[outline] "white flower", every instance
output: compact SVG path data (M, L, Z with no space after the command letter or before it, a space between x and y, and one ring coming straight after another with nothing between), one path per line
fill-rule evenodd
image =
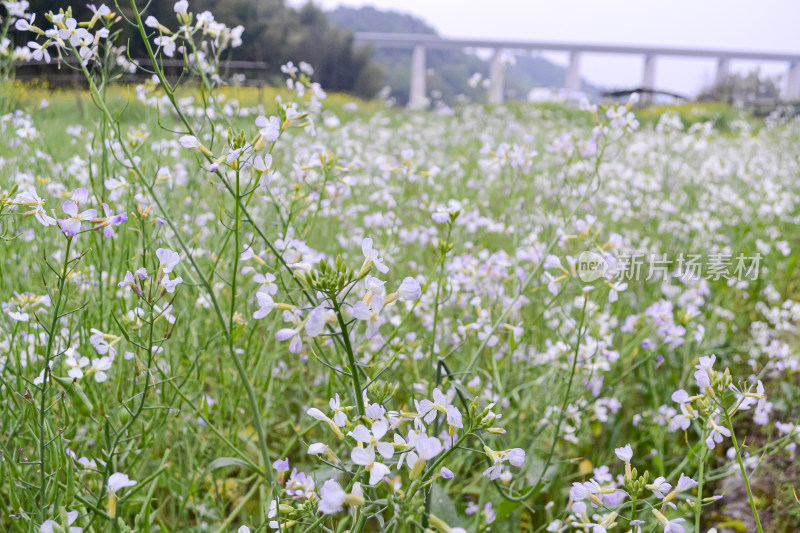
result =
M660 512L656 509L652 509L651 511L658 521L663 527L664 533L685 533L685 529L679 524L686 521L682 518L677 518L669 520Z
M105 17L111 14L110 8L104 4L101 4L99 8L92 4L86 5L96 16L101 17Z
M74 379L81 379L84 375L82 367L89 365L90 361L88 357L82 356L76 352L74 352L66 358L64 362L70 369L68 372L68 376Z
M339 462L338 458L329 446L328 446L323 443L312 443L309 447L307 453L310 455L325 455L335 464Z
M111 368L114 360L112 356L104 356L92 360L92 365L87 374L94 374L95 381L99 383L105 382L108 378L106 371Z
M153 307L158 316L164 316L168 322L168 323L173 324L176 322L176 317L170 312L173 308L171 304L168 303L164 309L157 305L154 305Z
M312 338L319 336L323 331L327 323L328 311L324 306L318 306L309 312L304 328L306 334Z
M655 496L661 499L664 499L671 489L671 485L667 482L663 476L660 476L653 480L652 484L646 485L646 488L652 491Z
M109 353L113 356L117 353L114 345L108 342L107 338L113 338L113 336L108 336L101 332L95 328L91 328L90 342L99 354L102 355Z
M419 434L415 439L415 448L418 458L426 461L434 458L441 452L443 448L440 440L436 437L428 436L424 434Z
M443 447L441 441L435 437L430 437L424 433L414 434L412 443L414 447L413 450L408 452L406 459L407 464L412 470L410 477L412 480L418 478L426 462L435 457L442 451ZM401 461L397 466L403 466Z
M135 486L138 482L131 480L127 474L117 472L113 474L108 478L107 485L107 489L110 494L116 493L125 488Z
M250 272L255 272L253 276L253 281L263 285L259 289L259 291L264 291L273 296L277 293L278 289L277 284L275 284L276 277L271 273L261 274L256 272L250 267L245 267L242 271L243 274Z
M84 188L79 188L74 191L71 201L70 199L62 204L62 208L67 217L59 220L60 226L63 232L67 235L73 237L81 231L81 223L84 221L89 221L97 217L97 213L95 209L88 209L79 213L79 206L88 202L88 190Z
M497 451L493 450L487 446L483 447L488 456L493 461L493 465L483 472L483 476L488 477L492 480L499 478L502 472L502 464L507 460L514 466L519 467L523 466L525 461L525 451L519 448L510 449L502 451ZM580 499L573 498L576 502Z
M679 480L676 487L675 486L675 491L679 493L684 492L698 485L698 482L687 476L681 473Z
M280 130L281 126L280 119L276 116L271 116L268 118L264 116L259 116L254 123L260 128L260 134L265 142L273 142L277 141L280 135Z
M310 455L319 455L326 454L330 448L323 443L312 443L309 447L307 453Z
M290 61L280 67L282 72L289 75L293 77L297 73L298 69L294 65L293 61Z
M300 61L298 66L299 66L300 71L301 71L309 76L313 75L314 71L313 67L308 63L304 61Z
M180 137L179 141L181 145L185 148L198 148L202 145L198 139L194 136L190 135L185 135Z
M33 60L40 61L44 60L47 64L51 62L51 56L49 55L47 42L42 45L34 41L29 41L26 45L33 50L32 54Z
M351 436L360 443L375 446L380 454L385 458L391 458L394 452L394 448L392 444L388 442L381 442L380 440L387 432L389 428L388 422L384 420L379 420L373 423L371 430L360 424L347 434Z
M33 27L33 23L35 19L35 13L30 15L30 19L26 20L25 18L18 18L15 23L15 28L19 31L29 31Z
M180 14L186 14L188 10L188 1L186 0L178 0L174 5L174 12Z
M154 38L154 43L162 49L164 53L167 57L173 57L176 49L175 37L163 36L164 35Z
M365 407L365 416L374 422L383 419L386 412L385 408L381 404L377 403L371 403Z
M171 280L168 274L165 274L161 281L161 286L169 293L174 293L175 289L177 285L183 282L182 277L177 277Z
M17 195L14 201L14 203L28 209L22 216L34 216L41 225L46 226L54 225L56 223L56 219L47 215L44 208L45 202L34 190L29 190L31 191L22 192Z
M444 206L439 206L431 215L432 219L437 223L445 223L450 220L450 215Z
M627 444L623 447L615 449L615 453L618 458L626 464L630 464L633 454L632 448L630 444Z
M401 299L411 301L415 301L421 297L421 288L419 282L415 279L411 277L405 277L403 280L398 290L398 293Z
M368 485L376 485L382 481L384 477L390 474L390 470L388 466L376 461L375 448L371 445L365 448L359 447L353 448L351 452L351 460L356 464L365 467L370 473ZM384 442L391 447L392 445Z
M347 494L336 480L331 479L325 482L319 490L320 500L318 506L319 510L325 514L333 514L342 510L345 504L350 505L363 505L364 501L363 494L360 483L354 483L352 494Z
M306 413L317 420L322 421L328 424L328 425L340 439L344 439L344 435L335 422L326 415L316 408L309 408Z
M379 315L383 307L384 303L384 299L379 297L372 299L369 305L363 301L359 301L352 307L352 316L357 319L367 322L367 328L365 334L367 339L374 337L379 331L381 323Z
M303 344L302 337L301 335L304 329L304 325L298 310L291 311L287 310L283 312L283 317L284 321L290 322L295 326L292 328L282 328L275 334L275 338L280 341L285 341L289 340L289 351L296 354L301 352Z
M694 375L697 385L701 390L705 390L706 388L710 387L711 383L708 373L704 370L697 370Z
M422 417L426 424L430 424L436 417L438 412L445 413L449 425L455 428L463 428L462 416L459 410L454 406L443 392L438 387L433 390L433 401L424 399L418 403L418 414Z
M521 467L524 466L526 455L525 451L520 448L515 448L506 450L506 456L510 464L517 467Z
M711 380L715 377L716 372L713 368L716 359L716 355L712 355L699 358L699 363L695 366L696 370L694 375L699 389L704 390L711 386Z
M728 428L718 425L712 420L710 421L712 428L705 442L707 447L708 448L713 450L716 446L716 444L723 442L723 437L731 437L731 433Z
M58 30L59 39L60 38L65 41L69 41L71 45L77 46L86 38L92 37L87 30L83 28L79 28L77 22L74 18L67 18L64 23L66 27Z
M582 484L574 481L569 493L571 499L575 502L580 502L585 499L589 499L593 504L599 506L604 505L597 495L597 494L601 493L602 489L598 483L593 479Z
M259 306L258 310L254 312L253 317L255 319L260 319L265 317L275 308L275 303L268 291L263 290L259 290L256 294L257 302Z
M166 274L170 273L178 263L180 260L180 254L165 248L160 248L156 250L156 255L159 260L161 270Z
M362 251L367 261L371 261L381 273L386 273L390 270L383 262L379 256L377 250L373 248L373 242L372 238L365 238L362 242Z
M282 328L276 333L275 338L279 341L283 341L290 340L289 347L290 353L300 353L302 346L302 339L300 335L300 329L286 328Z
M342 408L340 398L337 392L334 397L329 400L329 405L331 409L335 412L333 419L337 426L341 427L345 426L348 418L344 408Z
M62 524L54 520L47 520L39 526L39 533L52 533L66 531L66 533L82 533L84 528L78 527L70 527L77 519L79 515L79 511L75 510L66 512L66 524ZM62 527L66 525L66 528Z
M262 173L268 172L272 168L273 159L270 154L256 156L253 161L253 167L258 171Z
M333 514L342 511L347 494L336 480L327 480L319 490L320 501L318 506L320 511L326 514Z
M618 281L611 285L608 297L608 301L612 303L618 301L618 293L623 291L627 289L628 285L626 282Z

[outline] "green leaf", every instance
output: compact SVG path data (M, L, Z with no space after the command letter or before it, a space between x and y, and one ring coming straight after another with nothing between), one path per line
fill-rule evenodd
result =
M495 511L497 515L497 520L501 520L507 517L521 506L521 502L517 502L509 500L504 500L496 507Z
M527 454L525 473L525 478L529 485L532 486L540 479L543 484L542 491L557 475L559 470L558 465L551 462L546 473L542 476L545 465L545 461L540 457L531 453ZM526 488L520 490L527 490L527 486Z
M232 341L235 342L238 338L244 331L245 327L245 323L243 323L233 331L231 337L232 337Z
M231 457L222 457L216 459L209 464L198 479L201 483L209 473L215 470L227 467L237 467L251 469L250 465L242 459Z
M439 484L434 483L430 494L431 504L431 513L446 523L451 527L464 527L462 520L454 504L445 490Z

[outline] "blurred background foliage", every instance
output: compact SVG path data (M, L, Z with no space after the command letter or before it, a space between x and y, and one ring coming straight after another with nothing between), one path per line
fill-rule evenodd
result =
M232 51L231 59L266 63L267 72L260 75L271 85L283 85L280 66L289 61L307 61L316 69L314 77L327 91L341 92L364 98L387 97L402 105L408 102L411 50L379 50L354 46L353 33L360 31L437 34L436 30L420 18L399 12L379 10L371 7L357 8L340 7L327 12L310 2L296 9L283 0L190 0L191 12L211 11L216 19L231 27L241 25L245 27L242 46ZM426 55L429 72L427 83L430 94L449 104L456 102L461 95L478 101L485 95L485 87L470 87L468 80L476 72L487 78L489 69L488 61L471 53L429 50ZM508 66L506 72L506 97L510 99L525 99L533 87L560 88L564 83L566 69L538 56L517 56L514 64ZM148 3L138 0L136 4L168 27L176 25L172 0L153 0ZM135 37L130 25L122 23L123 42L128 42L130 58L141 58L146 56L141 40ZM30 0L30 12L36 13L38 20L43 20L45 13L63 8L66 3L58 0ZM75 18L79 20L92 17L87 6L73 6ZM599 95L599 89L585 82L583 89L590 97ZM12 32L17 45L23 45L30 36ZM131 16L127 1L119 5L122 15Z

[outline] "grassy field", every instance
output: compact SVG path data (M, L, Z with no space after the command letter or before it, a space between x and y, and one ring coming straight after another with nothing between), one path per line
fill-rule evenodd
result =
M86 93L22 84L5 84L0 136L0 530L16 532L349 531L687 531L796 531L800 516L793 488L798 485L798 320L799 124L777 116L760 123L721 105L637 110L630 105L587 108L516 103L498 107L479 104L414 113L321 92L306 76L291 72L292 90L218 88L208 80L176 89L95 85Z

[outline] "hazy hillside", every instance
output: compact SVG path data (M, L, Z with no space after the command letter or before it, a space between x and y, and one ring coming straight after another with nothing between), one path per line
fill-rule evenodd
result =
M379 10L370 6L359 8L340 7L328 12L328 20L337 26L355 31L366 31L396 33L413 33L436 34L436 30L423 20L413 15L392 11Z
M427 54L427 67L433 70L433 75L428 78L428 91L438 91L446 102L452 102L460 93L474 99L482 99L486 89L470 87L467 82L476 71L488 77L489 63L473 55L461 52L429 50ZM363 31L394 33L412 33L437 34L436 30L423 20L413 15L392 11L385 11L370 7L354 8L340 7L326 13L331 24L356 32ZM564 84L566 69L544 58L528 56L516 56L516 64L508 66L506 72L505 89L507 98L524 99L533 87L561 88ZM411 54L410 50L375 50L372 58L384 68L386 82L392 89L391 95L400 103L408 102ZM583 81L583 91L590 95L596 95L600 92L598 88Z

